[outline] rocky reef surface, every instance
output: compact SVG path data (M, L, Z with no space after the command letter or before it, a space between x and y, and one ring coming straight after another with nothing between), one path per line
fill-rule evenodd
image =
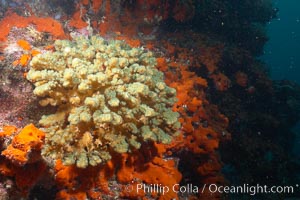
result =
M300 91L298 84L287 81L273 81L269 78L267 66L257 58L267 40L265 24L276 17L277 11L269 0L210 0L159 1L153 0L132 1L88 0L73 1L15 0L7 1L0 1L0 141L1 145L0 168L0 199L175 199L248 199L250 194L231 194L213 193L208 190L196 190L208 184L226 185L255 184L295 186L299 181L299 161L292 151L295 135L291 128L299 121ZM299 191L295 189L294 193L288 194L256 194L255 199L279 199L297 197ZM173 188L166 192L143 190L157 185L161 188Z

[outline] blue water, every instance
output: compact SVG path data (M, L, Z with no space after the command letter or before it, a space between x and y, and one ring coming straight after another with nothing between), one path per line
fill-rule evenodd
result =
M278 18L270 22L267 27L267 33L269 37L269 41L265 46L265 50L262 59L266 62L270 69L271 79L278 80L285 79L294 81L300 84L300 0L273 0L274 4L279 10L278 14ZM293 128L295 134L294 145L294 154L296 158L300 158L299 154L300 150L300 122Z
M295 81L300 84L300 0L273 0L275 5L279 10L278 14L278 18L270 22L267 27L268 35L270 40L265 47L265 53L262 59L267 63L270 68L272 78L276 80L285 79L291 80Z

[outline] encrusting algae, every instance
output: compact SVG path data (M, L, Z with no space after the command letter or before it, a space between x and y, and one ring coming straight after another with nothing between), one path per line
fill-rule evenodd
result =
M176 90L167 86L164 81L163 73L155 69L156 61L151 52L145 51L141 48L132 48L120 41L106 41L100 37L93 36L90 40L79 36L74 41L60 40L55 41L55 52L49 52L35 56L30 63L31 67L27 75L27 79L35 84L34 94L43 98L39 103L43 106L58 106L58 111L54 114L43 116L39 123L45 128L46 136L45 144L42 152L45 157L49 156L54 159L61 159L65 165L76 164L77 167L85 168L89 165L95 166L100 163L110 160L112 152L121 153L129 152L133 149L139 149L142 142L151 141L160 142L166 144L170 143L173 135L177 134L181 125L178 120L179 114L172 111L172 107L176 101Z

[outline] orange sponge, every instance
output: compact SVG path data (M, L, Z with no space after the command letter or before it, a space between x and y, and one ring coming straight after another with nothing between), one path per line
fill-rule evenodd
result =
M18 135L13 138L12 142L7 148L7 149L2 152L2 155L13 162L14 163L20 165L24 165L24 164L37 161L40 157L39 151L40 151L44 141L45 135L45 133L40 130L33 125L34 124L29 124L21 130L21 131Z
M31 47L30 43L25 40L19 40L18 39L17 44L25 50L30 50L31 48Z

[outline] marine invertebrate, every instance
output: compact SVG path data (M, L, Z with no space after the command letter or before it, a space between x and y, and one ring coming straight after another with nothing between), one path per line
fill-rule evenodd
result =
M206 42L207 38L200 34L196 34L192 32L188 33L189 41L186 37L186 32L183 34L166 34L162 41L156 41L161 44L155 46L164 46L164 51L168 52L163 56L169 60L157 59L159 69L165 73L167 84L177 90L177 95L178 101L174 106L174 110L180 113L180 121L182 125L182 134L175 138L168 147L173 154L171 155L180 159L179 168L182 175L182 183L186 180L200 187L204 184L217 182L224 183L225 179L221 173L222 165L218 152L220 142L226 141L230 139L230 133L226 131L229 122L227 118L219 112L217 107L210 103L207 97L207 92L206 88L212 86L215 82L209 81L215 73L219 71L218 66L223 50L221 44L216 43L212 44ZM196 199L220 199L219 195L213 195L206 190L200 195L191 196ZM171 42L175 35L176 43ZM193 51L196 47L201 49L198 51ZM210 56L209 52L217 56ZM193 38L192 43L190 38Z
M152 143L146 143L148 144L143 144L141 148L130 153L119 154L115 154L111 160L102 165L92 166L82 169L83 168L78 168L74 165L68 166L63 165L61 160L57 160L55 168L55 180L59 190L56 197L58 199L76 198L79 199L111 199L119 197L120 199L137 198L146 198L150 196L156 199L178 199L177 194L173 191L169 191L163 194L155 192L149 192L137 189L137 184L143 184L151 186L150 184L159 184L162 186L166 186L171 187L175 184L179 184L181 177L181 173L178 171L176 159L165 157L165 152L169 150L168 145Z
M120 41L106 41L102 38L94 36L89 39L79 37L73 42L65 40L56 40L55 45L56 51L37 55L31 61L31 68L27 75L27 79L35 84L34 94L44 98L39 102L43 106L50 105L59 107L57 113L42 117L39 124L47 129L46 142L43 152L43 156L49 156L55 159L62 159L63 163L67 165L76 164L79 168L84 168L90 165L94 166L110 159L112 152L122 153L129 152L133 149L138 149L143 141L154 141L164 143L169 143L180 127L178 120L179 114L171 109L176 100L176 90L167 86L163 79L163 74L155 68L156 61L151 52L147 52L140 48L132 48Z
M21 130L13 126L4 126L2 131L0 133L0 143L3 149L1 153L0 160L0 174L7 177L14 177L15 182L18 189L21 193L20 196L26 196L31 188L32 188L45 172L46 166L42 159L40 152L44 141L45 134L40 130L36 128L33 124L29 124Z
M30 43L25 40L19 40L18 39L17 44L25 50L30 50L31 48L31 47Z
M0 133L0 138L3 138L11 136L11 135L17 131L17 128L14 126L6 125L1 128L2 130Z
M44 138L45 138L45 134L40 130L36 128L33 124L30 124L25 127L24 127L20 133L14 137L11 144L3 151L2 150L2 155L5 156L5 157L18 165L23 165L29 162L35 162L41 158L39 153L43 144Z
M0 21L0 25L2 28L0 31L0 41L6 41L8 35L13 27L24 28L25 28L33 24L38 32L47 32L55 38L64 38L65 34L62 25L57 21L49 17L47 18L39 18L35 16L26 17L20 16L14 13L10 13L12 14L8 14L5 18Z
M247 87L248 83L248 78L247 74L241 71L239 71L235 73L235 77L236 83L242 87Z
M39 50L31 49L31 44L25 40L18 40L17 43L23 50L24 54L21 55L19 59L15 60L12 64L15 66L19 65L23 67L26 67L33 56L37 55L41 52L37 51Z
M228 90L231 86L231 81L225 74L221 73L217 73L210 75L210 78L214 81L215 87L218 91L224 91Z
M132 191L124 190L121 195L126 197L139 196L144 196L146 192L145 191L136 189L136 184L140 183L151 184L158 184L172 188L174 185L179 183L182 177L180 172L176 169L175 165L175 161L171 159L169 160L165 160L158 155L152 158L152 162L145 162L142 157L138 154L132 157L127 154L122 155L121 165L122 167L118 170L117 174L117 178L119 182L124 183L130 183L132 188L134 188ZM150 194L155 197L157 199L174 199L178 198L176 192L171 190L163 194L159 194L157 191ZM137 162L137 160L141 160L143 162Z

